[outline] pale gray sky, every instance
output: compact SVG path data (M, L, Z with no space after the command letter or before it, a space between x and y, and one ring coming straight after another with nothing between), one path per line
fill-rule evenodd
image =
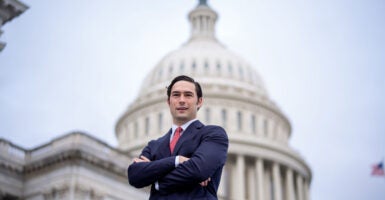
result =
M385 157L385 36L385 1L379 0L334 1L330 0L317 1L247 0L211 0L208 4L220 14L217 26L217 38L230 49L250 62L262 77L271 97L290 119L293 127L290 145L301 153L314 172L311 188L311 200L364 200L385 200L385 178L370 177L371 166ZM126 0L103 1L99 0L58 1L46 0L22 0L31 7L23 14L1 28L4 32L0 39L8 44L0 55L0 136L26 148L32 148L45 143L58 136L77 130L84 131L116 147L114 127L117 120L137 95L143 78L168 52L176 49L189 38L189 27L186 14L197 5L197 1L192 0L142 1Z

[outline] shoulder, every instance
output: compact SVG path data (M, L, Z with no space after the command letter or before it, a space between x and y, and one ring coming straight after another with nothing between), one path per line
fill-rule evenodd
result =
M201 131L207 132L205 131L214 132L218 132L226 134L226 132L221 126L215 125L206 125L201 122L202 121L197 120L195 121L191 124L191 125L195 127L197 129L201 129Z
M227 140L227 134L225 130L220 126L216 125L206 125L202 127L202 132L206 133L208 136L213 137L219 137L223 138Z
M226 133L226 132L221 126L215 125L206 125L202 128L207 131L219 132L227 134Z
M206 125L205 124L204 129L209 130L215 131L213 130L221 131L225 132L225 131L221 126L215 125Z

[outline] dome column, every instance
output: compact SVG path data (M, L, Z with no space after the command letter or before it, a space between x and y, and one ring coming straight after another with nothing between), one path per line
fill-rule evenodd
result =
M304 200L310 200L309 191L309 185L308 181L304 181Z
M257 183L257 199L260 200L264 200L264 181L264 167L263 160L261 158L257 158L255 162L256 173Z
M245 173L244 175L245 169L245 159L243 155L238 155L236 156L235 173L235 181L232 182L232 187L234 188L234 192L232 193L233 199L241 200L245 200Z
M257 188L256 181L256 169L255 171L254 167L247 167L247 177L246 175L247 181L247 199L250 200L255 200L256 198L256 186Z
M289 200L295 200L294 193L294 188L293 173L291 169L289 168L287 168L286 171L286 199Z
M304 200L303 195L303 180L300 174L297 174L297 182L296 180L297 186L297 200Z
M274 200L282 200L282 195L281 180L280 167L278 163L276 162L274 162L273 167L273 177L274 195Z

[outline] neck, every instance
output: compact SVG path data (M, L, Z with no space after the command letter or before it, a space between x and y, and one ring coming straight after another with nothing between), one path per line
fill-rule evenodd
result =
M177 126L182 126L187 123L191 121L196 120L196 118L192 118L194 119L186 120L179 120L179 121L175 119L174 119L173 123Z

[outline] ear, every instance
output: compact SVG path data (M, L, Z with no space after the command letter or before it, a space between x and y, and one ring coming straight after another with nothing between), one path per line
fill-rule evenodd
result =
M203 103L203 99L201 96L199 99L198 97L197 106L197 110L199 110Z
M170 104L170 99L167 99L166 101L169 106Z

